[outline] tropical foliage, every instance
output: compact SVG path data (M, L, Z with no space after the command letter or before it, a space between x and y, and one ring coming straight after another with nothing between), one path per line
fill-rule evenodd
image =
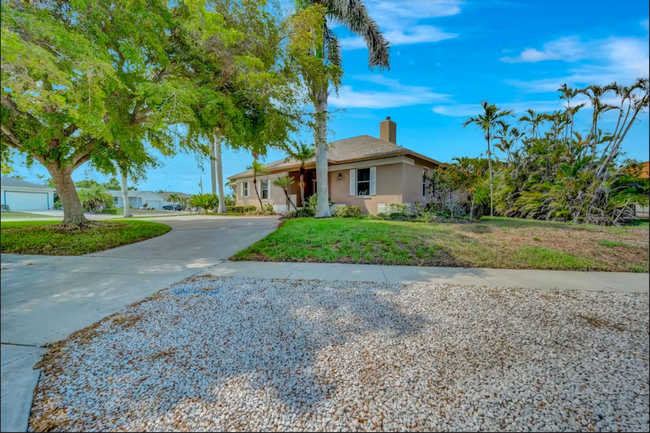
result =
M200 193L192 196L190 202L190 206L203 209L206 214L211 210L215 209L219 203L219 198L217 194L209 193Z
M89 211L94 212L100 211L104 209L112 207L113 203L113 196L106 191L106 188L101 185L92 185L89 187L80 189L78 194L83 208Z
M607 225L619 225L634 219L636 206L647 206L649 199L648 180L640 177L640 166L633 161L626 160L622 148L625 137L641 112L648 106L649 98L648 79L640 79L628 87L615 83L608 86L592 86L582 89L560 88L561 98L567 101L565 109L550 113L537 113L530 110L518 120L527 132L521 133L503 120L496 123L498 146L506 158L496 162L494 201L495 210L503 216ZM575 123L576 114L587 104L571 105L571 101L579 95L586 97L592 110L589 128L581 135ZM473 172L480 177L483 171L481 162L463 158L456 160L456 166ZM601 130L603 113L615 112L617 121L613 131ZM478 123L487 132L487 121L475 121L473 117L466 123ZM618 104L606 104L604 99L611 100L610 96L617 96ZM474 183L470 190L480 192L479 184Z

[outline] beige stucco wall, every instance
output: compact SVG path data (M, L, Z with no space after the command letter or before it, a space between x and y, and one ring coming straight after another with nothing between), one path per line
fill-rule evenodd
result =
M413 164L397 163L376 166L376 195L359 197L350 195L350 168L329 171L329 189L330 201L336 204L357 205L361 207L364 213L371 214L377 214L379 204L409 203L419 202L425 205L430 199L422 197L422 176L424 167L434 169L432 165L416 159ZM253 187L252 178L237 180L236 198L238 205L253 205L259 208L259 203ZM264 204L287 205L283 189L271 185L271 199L263 200ZM250 186L250 192L248 197L242 197L241 192L241 185L243 181L248 181ZM300 194L298 178L289 190L289 194L296 194L298 202ZM283 173L259 177L258 182L265 179L275 180L279 176L287 175ZM372 165L365 161L360 167L366 168ZM341 180L337 179L340 172Z
M350 196L350 169L330 171L329 181L330 199L334 204L357 205L363 209L364 213L377 214L377 205L384 203L402 203L402 185L403 177L402 172L404 164L398 163L396 164L384 165L376 166L376 195L359 197L355 196ZM342 173L342 180L337 179L339 173Z
M425 165L420 161L416 160L414 165L403 164L402 181L403 199L403 203L413 203L417 202L423 204L430 202L430 197L423 197L422 192L422 181L423 171L426 166L430 171L434 168L431 164ZM426 195L431 195L428 191Z
M252 205L259 208L259 201L253 183L253 178L239 179L237 180L236 193L236 204L242 206ZM261 181L269 179L270 183L270 195L269 199L263 199L262 202L265 206L266 204L277 205L286 205L287 203L286 197L282 188L273 185L274 180L287 174L288 173L278 173L280 174L275 174L257 177L257 184L260 196L262 195L261 186ZM241 184L247 181L249 182L249 196L245 198L242 194L242 189ZM297 185L293 187L297 192ZM291 191L290 190L289 194L296 193Z

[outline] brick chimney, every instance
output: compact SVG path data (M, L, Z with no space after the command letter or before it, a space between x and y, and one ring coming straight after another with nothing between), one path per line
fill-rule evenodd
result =
M384 121L380 122L380 139L388 141L396 145L396 123L391 120L388 116Z

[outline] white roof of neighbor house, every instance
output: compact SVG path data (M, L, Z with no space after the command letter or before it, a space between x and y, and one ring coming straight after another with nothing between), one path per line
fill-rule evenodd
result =
M55 191L55 188L50 187L46 185L43 185L25 181L10 177L0 177L0 183L1 187L6 188L31 189L36 189L50 191Z
M129 197L136 197L148 194L152 194L158 196L162 199L164 199L164 197L157 193L152 191L145 191L129 190L128 193ZM122 197L122 191L120 190L107 190L108 193L114 196Z

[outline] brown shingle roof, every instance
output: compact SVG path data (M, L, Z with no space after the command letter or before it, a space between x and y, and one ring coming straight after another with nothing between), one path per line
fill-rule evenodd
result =
M413 155L440 165L441 163L432 159L390 142L367 135L363 135L346 139L335 141L328 144L328 160L329 164L340 164L346 162L379 158L409 154ZM271 172L278 172L290 169L296 169L300 165L297 161L281 159L265 165L265 169ZM229 177L227 179L232 179L243 178L252 176L252 171L248 170ZM314 163L313 159L307 163Z

